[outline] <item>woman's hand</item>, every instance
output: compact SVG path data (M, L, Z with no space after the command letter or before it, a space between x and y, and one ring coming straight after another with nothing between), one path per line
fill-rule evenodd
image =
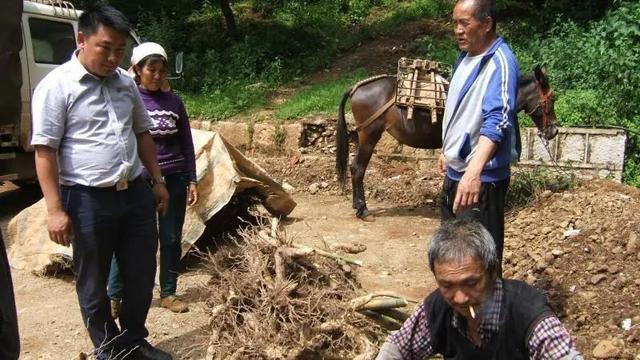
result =
M188 184L187 199L188 206L192 206L196 204L198 200L198 193L196 184L192 183Z

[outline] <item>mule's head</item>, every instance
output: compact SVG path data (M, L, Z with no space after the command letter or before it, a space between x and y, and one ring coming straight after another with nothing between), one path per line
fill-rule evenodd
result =
M519 110L524 110L532 119L536 125L541 136L548 140L554 139L558 132L558 125L554 108L554 92L550 85L548 77L546 73L540 66L536 66L532 76L522 76L521 83L518 96Z

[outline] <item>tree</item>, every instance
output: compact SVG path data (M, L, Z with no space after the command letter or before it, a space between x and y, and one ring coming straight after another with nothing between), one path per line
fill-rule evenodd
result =
M220 0L219 3L225 20L227 31L228 36L232 38L233 40L238 41L240 37L237 28L235 17L229 1L230 0Z

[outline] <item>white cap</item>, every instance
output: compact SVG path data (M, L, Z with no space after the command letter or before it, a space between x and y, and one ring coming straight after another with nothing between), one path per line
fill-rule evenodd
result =
M168 62L168 58L166 52L162 46L154 42L146 42L140 44L134 48L132 52L131 63L132 65L137 64L146 57L150 55L159 55L163 57Z

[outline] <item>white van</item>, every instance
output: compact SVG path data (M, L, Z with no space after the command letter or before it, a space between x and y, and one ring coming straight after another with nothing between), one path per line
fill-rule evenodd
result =
M4 0L10 3L2 6L4 14L0 14L0 33L9 34L5 44L0 45L0 72L8 71L0 77L0 182L9 180L19 185L27 184L36 180L33 148L29 145L31 134L31 107L30 102L33 92L40 80L56 67L69 60L75 48L78 28L78 18L82 12L78 10L69 2L57 0ZM130 59L132 47L140 42L135 34L131 32L121 67L126 68ZM15 54L19 48L19 60Z

